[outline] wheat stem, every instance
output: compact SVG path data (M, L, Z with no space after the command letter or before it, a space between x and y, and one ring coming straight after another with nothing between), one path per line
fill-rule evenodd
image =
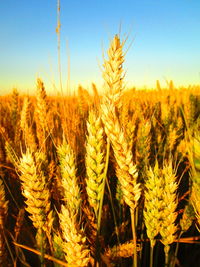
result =
M148 266L153 267L153 258L154 246L151 246L150 249L150 265Z
M133 264L133 267L137 267L137 237L135 225L135 210L131 209L130 208L131 218L132 233L133 237L134 249Z

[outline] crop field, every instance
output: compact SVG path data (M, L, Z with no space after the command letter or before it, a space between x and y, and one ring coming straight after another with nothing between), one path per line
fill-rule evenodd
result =
M20 95L15 88L11 95L0 96L0 266L34 266L97 266L169 267L200 266L200 113L200 87L175 88L172 81L168 83L168 88L161 88L158 80L156 89L144 90L129 89L125 87L123 64L125 59L123 49L124 44L116 34L111 42L104 60L103 71L104 88L100 90L93 84L91 93L79 85L78 91L65 96L48 97L42 78L37 80L35 96Z

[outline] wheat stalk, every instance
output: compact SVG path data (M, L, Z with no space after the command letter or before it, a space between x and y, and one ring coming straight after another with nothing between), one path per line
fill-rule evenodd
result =
M5 191L2 179L1 180L1 176L0 179L0 262L1 266L5 266L4 265L6 261L6 256L7 254L5 244L5 234L4 229L6 221L8 214L8 202L6 199L5 195Z

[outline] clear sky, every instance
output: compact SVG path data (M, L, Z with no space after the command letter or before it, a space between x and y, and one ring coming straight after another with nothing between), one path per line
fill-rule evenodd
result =
M161 85L166 86L165 80L173 80L176 86L195 84L200 84L200 0L70 0L60 0L61 4L61 55L63 84L66 88L67 66L68 53L70 57L70 83L72 90L80 84L88 89L93 81L99 88L102 84L101 72L102 58L102 52L107 50L110 39L118 32L121 24L121 36L129 35L126 47L133 41L132 45L128 51L124 67L127 72L126 78L127 86L141 87L145 86L154 87L157 79L160 80ZM47 92L51 93L53 80L58 86L57 47L56 25L57 21L57 0L0 0L0 94L5 94L15 87L20 91L31 93L35 91L36 78L41 77L46 85Z

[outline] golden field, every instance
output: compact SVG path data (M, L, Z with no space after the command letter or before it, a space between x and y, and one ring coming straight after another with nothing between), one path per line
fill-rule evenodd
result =
M16 89L11 95L0 96L0 235L0 266L158 266L197 266L200 258L199 246L200 210L200 86L176 89L171 81L167 89L162 89L158 81L155 90L144 90L128 89L124 87L124 76L123 65L124 61L123 44L117 34L113 39L108 50L108 56L103 65L104 93L100 95L94 83L92 94L80 86L76 94L63 97L48 97L41 79L37 80L36 97L20 96Z

